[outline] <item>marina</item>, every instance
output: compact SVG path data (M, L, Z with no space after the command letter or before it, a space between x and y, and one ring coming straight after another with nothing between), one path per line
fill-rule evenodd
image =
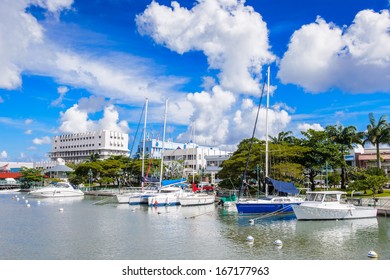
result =
M108 197L93 196L58 198L33 198L17 192L0 194L0 219L2 223L0 230L0 243L1 259L6 260L182 260L319 260L368 260L367 253L374 250L378 255L378 259L390 260L390 219L381 216L369 219L321 221L298 221L293 214L263 217L259 216L238 215L236 209L219 207L214 204L184 207L180 206L160 207L151 207L139 205L100 203ZM277 246L273 243L277 240L283 241L283 246ZM253 242L246 241L248 236L253 237ZM26 206L26 198L31 207Z

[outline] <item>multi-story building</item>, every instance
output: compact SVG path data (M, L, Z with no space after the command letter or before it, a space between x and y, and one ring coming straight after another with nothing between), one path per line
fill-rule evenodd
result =
M182 148L178 148L174 150L164 150L162 153L164 158L164 162L167 166L173 161L177 161L182 162L184 175L188 177L189 176L197 174L211 174L212 172L208 173L208 171L212 171L207 169L207 162L206 158L211 157L215 159L219 157L228 157L229 152L219 150L218 148L212 147L203 146L199 146L193 143L188 143ZM214 171L217 171L217 169L213 170L214 175L215 175Z
M129 156L128 141L128 134L115 131L105 130L97 131L81 133L68 134L52 137L52 148L49 154L52 161L57 161L57 159L61 158L67 162L79 163L84 161L90 159L91 155L97 155L99 159L103 160L116 155Z
M355 152L355 158L356 166L360 168L363 168L376 167L376 149L374 148L366 148L361 151ZM380 150L381 166L389 176L390 172L390 148L381 148Z

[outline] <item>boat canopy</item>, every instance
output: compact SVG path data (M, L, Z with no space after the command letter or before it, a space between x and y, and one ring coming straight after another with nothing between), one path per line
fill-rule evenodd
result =
M268 177L267 179L266 177L266 183L268 184L272 184L274 188L280 192L291 194L298 194L299 192L299 190L295 187L294 183L290 182L285 182L272 179Z
M184 178L182 178L180 179L163 180L162 182L162 186L165 187L173 185L180 185L180 186L186 182L186 179Z

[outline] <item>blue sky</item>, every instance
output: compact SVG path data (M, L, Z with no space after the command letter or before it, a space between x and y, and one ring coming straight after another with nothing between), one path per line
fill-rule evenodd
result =
M276 135L279 131L293 131L296 136L301 136L300 132L309 128L322 129L327 125L353 125L363 132L368 122L368 114L373 111L377 118L390 112L390 21L388 0L345 0L341 1L235 0L172 1L117 0L0 0L0 161L33 161L46 160L51 147L50 138L55 135L92 130L111 129L129 133L131 146L146 97L149 101L147 130L150 136L162 137L164 102L168 97L167 136L175 141L186 142L191 138L191 125L195 123L195 141L201 144L215 145L231 149L244 138L251 137L262 82L267 66L271 66L270 134ZM261 111L256 137L263 138L265 110Z

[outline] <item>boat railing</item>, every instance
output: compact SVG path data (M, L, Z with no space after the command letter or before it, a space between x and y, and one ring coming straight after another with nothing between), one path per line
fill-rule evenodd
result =
M353 198L349 201L352 203L357 206L371 206L379 208L383 208L390 209L390 196L389 198L385 197L379 198L374 198L370 197L372 198Z

